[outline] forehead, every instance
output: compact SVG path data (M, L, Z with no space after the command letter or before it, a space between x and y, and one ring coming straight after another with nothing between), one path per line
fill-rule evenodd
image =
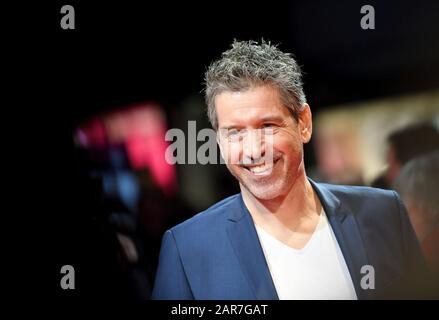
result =
M292 115L290 111L284 106L279 93L277 89L270 86L261 86L259 87L255 87L245 91L235 92L227 91L223 92L216 97L215 103L219 127L234 125L249 125L255 122L261 121L272 118L281 120Z

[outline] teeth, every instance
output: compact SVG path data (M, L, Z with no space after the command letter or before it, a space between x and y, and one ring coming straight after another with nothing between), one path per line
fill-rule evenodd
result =
M265 165L254 166L249 168L250 171L255 174L259 174L263 173L267 171L271 171L272 167L273 169L273 164L263 164Z

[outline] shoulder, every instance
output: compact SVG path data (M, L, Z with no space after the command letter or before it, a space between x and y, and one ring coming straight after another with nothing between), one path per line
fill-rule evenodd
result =
M190 231L195 232L200 232L213 229L223 224L227 218L229 213L233 210L240 210L240 194L235 194L216 203L207 209L199 213L187 220L177 225L170 229L174 234L179 234Z
M319 183L320 186L325 188L342 200L351 201L369 201L374 200L393 201L397 200L398 196L395 191L369 187L363 186L334 185L333 184Z
M367 221L371 224L374 220L377 223L387 223L394 224L400 220L401 214L405 214L405 209L399 196L395 191L369 187L361 186L331 185L333 184L319 184L319 188L324 188L337 198L344 212L348 212L355 215L360 221Z

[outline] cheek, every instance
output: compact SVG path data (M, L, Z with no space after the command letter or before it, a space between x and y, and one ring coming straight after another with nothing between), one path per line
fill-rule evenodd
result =
M298 150L300 145L293 137L289 136L282 136L280 137L276 137L273 142L273 149L287 154Z

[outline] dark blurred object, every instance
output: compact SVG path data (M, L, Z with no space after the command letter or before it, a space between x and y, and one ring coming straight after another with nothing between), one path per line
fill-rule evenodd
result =
M394 184L395 189L399 192L408 210L409 216L414 229L429 267L433 275L435 292L435 296L439 299L439 199L438 195L439 185L439 151L436 151L413 159L403 166Z
M371 186L375 188L388 189L390 188L388 183L387 182L385 175L386 174L382 174L374 180L371 185Z
M140 103L119 108L93 116L77 125L74 136L76 144L76 152L81 155L78 171L87 178L78 183L78 189L88 189L92 180L97 182L97 188L87 194L95 194L100 200L84 199L83 204L87 211L91 208L96 208L84 216L90 229L90 239L86 240L87 248L97 246L96 250L106 255L105 257L91 254L93 257L87 267L91 277L86 282L89 291L111 297L129 297L142 300L149 299L150 287L155 275L155 267L162 234L172 226L172 217L185 213L174 200L176 182L175 167L165 162L165 153L169 143L165 140L166 118L161 106L151 103ZM110 278L105 285L93 286L94 280L106 274L105 278ZM96 268L104 270L100 273Z
M89 298L138 300L145 300L149 298L151 289L150 281L147 277L145 270L146 261L138 254L140 245L137 239L136 229L137 221L137 211L123 194L127 183L120 185L118 177L124 174L127 169L120 157L115 161L114 154L103 148L95 148L85 149L77 145L74 150L78 174L75 181L73 190L80 221L78 229L74 230L76 244L80 261L81 282L78 286L81 292L81 296Z
M407 162L416 157L439 149L439 133L436 127L432 124L426 123L422 123L401 129L389 135L387 140L389 145L387 156L388 169L381 175L373 181L372 186L385 189L390 189L400 170Z

